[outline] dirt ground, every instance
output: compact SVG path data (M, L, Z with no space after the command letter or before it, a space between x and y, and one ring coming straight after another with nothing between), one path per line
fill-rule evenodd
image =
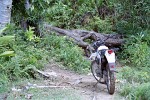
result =
M66 70L65 68L61 67L56 64L49 63L51 64L47 64L44 71L51 74L51 77L48 79L44 81L45 85L51 85L68 87L68 86L76 91L81 95L84 100L124 100L123 98L119 96L118 92L117 83L116 85L116 89L114 94L112 95L111 95L108 93L106 85L98 83L97 82L94 78L91 73L90 73L86 75L76 73L72 71Z
M125 100L124 98L120 96L118 92L119 88L118 87L118 83L116 83L116 87L115 92L112 96L108 93L106 85L98 83L97 82L94 78L91 73L85 74L79 74L74 72L67 69L63 66L59 66L62 65L55 62L51 61L50 62L50 63L46 65L43 71L40 72L45 73L50 77L47 77L41 80L32 80L32 82L31 82L28 80L24 82L16 84L14 84L14 87L12 87L9 93L4 94L0 95L0 100ZM41 76L42 75L38 76L41 77Z

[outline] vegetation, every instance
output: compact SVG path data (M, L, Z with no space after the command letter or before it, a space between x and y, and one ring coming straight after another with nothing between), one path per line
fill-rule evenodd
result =
M125 35L126 40L126 44L122 47L122 51L123 52L119 53L122 62L126 67L121 70L120 78L126 80L121 90L121 95L126 96L130 100L150 100L150 96L149 92L150 88L150 74L149 76L150 68L150 30L149 24L150 22L149 17L150 11L149 0L69 0L30 0L31 7L28 10L23 7L25 0L13 0L12 14L11 23L14 23L7 26L5 30L0 30L0 35L1 33L5 34L0 38L0 91L4 90L4 86L10 81L16 80L22 77L28 77L26 78L34 77L33 68L42 69L45 63L50 59L61 62L70 69L79 72L83 72L87 71L89 66L89 62L84 59L83 54L83 50L77 46L72 42L65 37L59 37L54 34L52 35L43 31L41 28L44 22L50 23L52 25L63 28L69 29L73 29L77 28L91 30L102 33L119 33ZM20 26L23 28L21 30Z
M80 96L82 95L77 94L79 93L71 89L46 89L48 88L44 89L36 89L32 88L34 89L30 89L24 93L20 93L16 94L18 93L13 93L8 96L7 100L12 100L12 98L15 98L15 100L26 100L28 98L27 95L28 94L32 94L31 98L33 99L31 100L51 100L49 99L56 100L63 100L61 99L70 100L79 100L84 99Z
M130 100L150 100L149 90L150 88L150 74L149 76L150 68L150 51L149 42L147 42L147 35L145 34L140 33L138 34L133 36L133 35L129 38L128 39L130 40L130 44L128 41L127 44L123 47L124 51L122 53L123 57L122 55L123 63L124 63L130 67L126 67L122 69L121 74L121 79L125 79L124 85L123 83L122 86L121 93L124 97L125 96Z
M33 33L32 28L30 28L25 32L21 30L20 31L18 27L17 32L18 32L15 37L15 41L14 39L12 43L9 39L15 36L4 36L0 38L2 38L1 41L3 44L2 46L1 44L1 51L2 53L0 55L1 59L0 60L1 72L0 77L1 75L0 82L0 86L1 86L0 90L2 89L3 91L3 85L6 85L8 81L13 81L23 77L32 78L30 77L34 78L35 77L33 69L35 68L40 69L44 68L44 64L48 63L49 58L50 59L55 59L56 61L63 62L63 64L67 66L68 68L78 72L86 72L87 69L88 71L89 63L89 62L84 59L83 55L83 51L69 40L66 40L66 37L59 37L54 34L52 35L48 35L48 33L45 37L41 38L36 37ZM10 32L11 28L10 31L8 28L7 32ZM8 44L4 44L5 41ZM14 28L16 30L15 25ZM83 61L82 62L82 63L79 62Z
M139 70L133 67L134 68L128 67L130 66L125 66L124 68L120 70L120 79L123 79L123 81L121 85L120 83L121 89L120 91L121 95L126 96L127 99L132 100L148 100L150 99L149 92L150 87L149 80L150 82L150 77L149 73L150 69L149 67L145 67Z

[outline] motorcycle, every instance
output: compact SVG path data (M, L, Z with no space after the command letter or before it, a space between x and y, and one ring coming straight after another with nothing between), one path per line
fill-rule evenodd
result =
M107 86L108 93L112 95L113 93L114 95L115 89L115 73L117 72L116 70L115 55L115 51L119 50L118 48L110 49L106 46L105 47L105 42L103 41L97 40L99 41L93 42L95 43L91 46L94 48L90 57L90 60L92 60L91 67L91 71L94 77L99 83L106 84ZM108 38L105 40L106 41ZM103 82L102 80L103 78Z

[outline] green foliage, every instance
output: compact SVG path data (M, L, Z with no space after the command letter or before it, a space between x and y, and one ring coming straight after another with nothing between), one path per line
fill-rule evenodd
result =
M123 87L123 88L121 93L124 97L125 95L128 100L150 100L150 92L149 94L150 90L150 83L145 83L141 84L131 84L133 85L129 84L125 84Z
M150 21L149 19L150 9L149 10L150 6L149 4L150 2L149 0L138 0L134 1L128 0L123 1L119 0L115 0L114 4L115 8L115 18L117 22L116 23L116 28L119 33L134 34L135 34L140 31L143 30L149 29L149 25Z
M58 26L65 27L63 26L68 27L69 27L71 18L73 17L72 13L72 9L68 7L70 6L65 5L62 1L56 1L52 6L47 9L47 19L49 22L50 20L52 24L56 26Z
M49 3L47 0L40 1L42 0L31 0L30 2L31 6L30 9L25 9L24 5L25 1L26 0L22 0L20 1L13 1L12 13L13 19L12 17L13 22L19 24L21 20L25 20L32 21L34 23L38 23L40 19L44 18L45 13L46 15L46 10L44 9L47 9L49 5L50 1Z
M9 80L6 74L1 72L0 70L1 74L0 72L0 93L6 92L8 89L7 85L8 85ZM0 68L2 68L2 65L0 65Z
M7 59L3 58L0 60L2 66L2 70L1 71L5 73L9 73L6 75L11 79L16 79L16 77L29 76L31 75L29 73L31 72L30 67L34 67L38 68L38 69L43 67L43 64L45 64L47 60L48 56L48 52L44 50L33 47L35 46L25 44L19 45L17 45L19 41L17 41L13 44L12 48L15 52L15 56L10 58L11 59L5 60Z
M8 56L6 57L14 56L15 56L15 55L14 51L6 51L2 53L1 52L0 57L5 57Z
M96 16L88 23L90 24L86 27L89 29L94 29L99 32L108 33L112 33L112 27L111 22L107 19L103 20L99 18L101 17Z
M28 38L26 39L30 41L34 39L35 35L34 34L34 30L33 32L34 27L29 27L29 30L26 30L25 35L26 38Z
M22 37L24 33L23 31L18 30L14 27L13 33L14 31L14 29L17 33L19 33L14 36L6 36L0 37L0 73L0 92L5 90L4 86L7 87L6 84L7 86L8 81L13 81L22 77L27 77L34 76L34 74L32 69L35 67L39 69L43 68L44 64L46 64L48 59L49 59L48 52L44 49L36 48L34 44L28 41L24 41L24 38ZM10 31L7 30L12 30L11 28L7 28L6 33ZM14 40L15 38L15 42Z
M4 27L4 28L0 30L0 36L7 28L8 27Z
M97 1L91 0L81 0L77 1L59 0L54 0L56 1L50 0L52 1L46 0L43 1L39 0L32 0L30 1L31 5L31 8L27 10L23 9L22 5L23 5L24 1L25 0L19 2L19 3L14 1L13 8L12 13L13 11L13 16L12 18L14 22L19 24L21 20L26 20L29 22L31 22L37 25L44 21L48 22L53 25L56 26L63 28L80 28L84 29L95 30L96 28L96 31L101 32L108 33L112 31L112 24L111 26L112 21L110 19L102 20L98 13L98 10L101 5L102 7L103 2L102 0L95 2ZM113 5L111 4L110 4L111 6ZM18 8L21 7L21 9ZM109 4L108 6L110 7ZM22 17L23 15L23 19Z
M21 20L26 20L33 23L38 25L42 21L46 21L55 26L57 26L63 28L79 28L93 30L100 32L108 33L112 31L112 30L118 33L129 34L135 34L143 30L149 29L149 22L150 24L149 15L150 9L149 5L150 1L148 0L138 0L134 1L128 0L123 1L117 0L70 0L72 1L66 0L42 0L44 1L38 0L30 0L31 5L30 9L26 9L23 7L24 3L25 0L23 0L18 2L16 1L13 2L12 16L14 16L12 18L14 22L19 24ZM84 24L83 23L83 22L89 20L89 22ZM102 19L100 18L105 17ZM89 18L87 17L90 16ZM112 28L113 25L113 30Z
M149 45L150 37L148 32L147 30L142 32L141 32L136 35L130 35L130 36L126 42L123 49L124 49L123 53L121 54L126 64L130 64L130 67L126 67L121 70L121 79L125 80L125 82L121 87L121 93L122 95L127 97L130 100L150 100L149 89L150 91L150 73L149 75L150 69L150 49Z
M2 36L4 37L0 37L0 46L8 45L10 43L14 41L15 37L13 36Z
M2 36L4 37L0 37L0 57L7 57L14 56L15 55L14 51L10 48L10 43L13 43L15 39L15 37L13 36Z
M150 100L150 96L149 91L150 93L149 89L150 91L150 76L149 71L150 73L150 68L145 67L140 69L141 70L134 68L132 68L127 66L123 68L119 71L120 73L119 75L121 76L117 77L121 79L119 80L124 80L124 83L123 81L121 85L120 83L121 89L120 91L121 95L125 96L128 100Z
M143 83L150 82L150 75L149 74L150 68L142 68L141 70L135 69L137 68L133 68L126 66L119 71L120 73L120 77L119 75L120 79L126 79L127 82L132 84L133 83Z
M35 77L34 71L33 70L34 68L41 69L44 67L44 64L48 63L48 60L54 58L55 58L56 61L63 62L64 65L68 67L68 68L78 72L85 72L87 71L89 66L89 62L84 59L83 55L83 51L69 40L68 41L66 37L59 37L55 35L47 35L39 40L42 40L40 41L35 41L34 35L32 30L31 28L26 32L18 30L15 31L19 33L12 37L16 39L15 40L14 42L14 39L12 43L11 39L13 38L7 38L11 36L5 36L5 41L7 40L11 41L11 42L6 45L2 45L0 51L0 78L1 76L0 85L0 91L4 90L3 86L6 85L7 82L10 81L18 80L20 78L25 77L29 78L31 77ZM9 28L8 30L5 30L8 32Z
M150 67L150 47L148 45L150 40L149 39L149 35L146 35L149 33L145 34L147 33L144 34L144 32L140 32L142 33L138 33L137 35L134 35L129 38L128 39L126 44L125 44L123 49L124 49L123 53L122 54L125 59L126 57L126 62L131 63L129 64L133 64L133 66L141 68L139 67Z
M71 40L67 40L67 37L63 36L65 37L61 37L54 35L46 35L44 39L43 40L43 41L40 46L45 46L45 48L51 52L51 56L55 56L56 57L56 61L63 62L63 64L69 68L78 72L86 72L88 70L89 66L89 62L85 60L84 56L83 58L83 53L82 49L81 49L71 42Z

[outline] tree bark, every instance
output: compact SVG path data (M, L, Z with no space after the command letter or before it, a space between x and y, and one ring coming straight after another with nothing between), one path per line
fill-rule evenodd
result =
M6 24L10 23L11 13L12 4L12 0L0 0L0 30L2 30L6 25ZM1 34L0 33L0 35L1 35Z
M88 48L86 47L91 45L83 40L87 39L90 39L94 41L99 40L105 41L105 45L109 47L118 47L120 46L124 43L124 39L122 39L122 35L116 34L109 34L97 33L93 31L79 30L67 30L56 27L49 25L46 24L44 25L46 30L51 31L55 31L57 35L65 35L69 37L70 38L72 38L75 43L79 46L85 49L86 48Z

